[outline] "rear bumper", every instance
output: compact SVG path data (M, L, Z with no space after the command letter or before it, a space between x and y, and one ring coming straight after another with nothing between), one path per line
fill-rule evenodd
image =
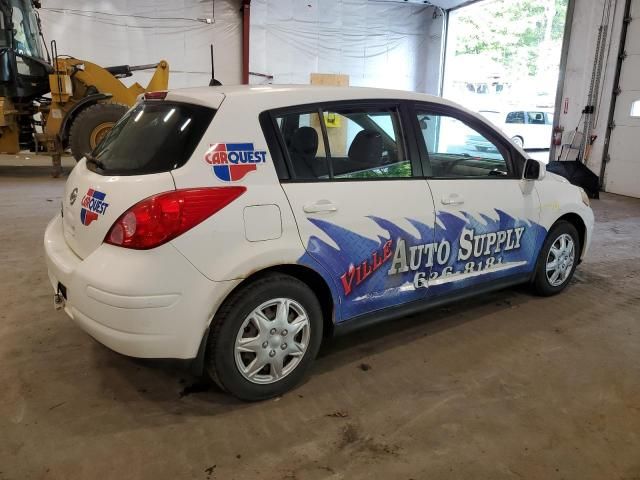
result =
M77 325L105 346L125 355L143 358L173 358L188 359L195 358L203 335L218 306L239 281L214 282L206 278L169 243L148 251L130 250L103 244L84 259L80 259L67 245L63 235L61 217L57 216L47 226L44 242L49 278L55 293L60 282L66 287L65 312Z

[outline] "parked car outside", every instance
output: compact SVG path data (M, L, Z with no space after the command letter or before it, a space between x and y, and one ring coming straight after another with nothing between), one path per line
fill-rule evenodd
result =
M528 150L541 149L549 149L551 144L553 120L553 113L547 109L533 108L534 109L512 110L505 112L501 112L490 110L482 110L478 112L484 116L507 134L515 144ZM485 145L480 145L480 148L485 148Z
M295 386L309 369L324 337L416 312L443 303L525 282L541 295L553 295L566 288L590 244L594 219L585 192L546 170L479 115L440 98L415 93L359 88L300 86L225 87L221 86L148 93L116 124L97 148L74 168L66 182L61 211L47 226L43 242L55 302L77 325L106 346L127 356L195 360L219 386L241 399L256 400L277 396ZM460 140L471 131L489 142L491 153L458 151Z

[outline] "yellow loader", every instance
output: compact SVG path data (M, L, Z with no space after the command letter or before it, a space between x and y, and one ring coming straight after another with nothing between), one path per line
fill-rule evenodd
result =
M66 56L58 56L55 41L51 43L51 57L44 42L37 10L41 6L38 0L0 0L0 152L13 154L23 150L46 153L52 156L55 176L60 172L60 157L65 150L70 150L77 161L93 150L103 137L135 102L138 95L148 91L167 90L170 66L164 60L150 65L102 67L88 61ZM134 71L156 69L146 88L136 83L127 87L119 79L132 76Z

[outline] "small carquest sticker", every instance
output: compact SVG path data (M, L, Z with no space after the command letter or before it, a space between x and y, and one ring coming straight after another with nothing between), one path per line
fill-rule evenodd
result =
M266 163L266 151L255 151L253 143L218 143L211 145L205 156L205 161L212 165L213 172L217 178L225 182L231 182L241 180L249 173L256 170L258 164Z
M109 205L109 204L105 202L106 194L90 188L82 199L80 216L82 224L86 226L90 225L93 221L98 219L100 215L104 215Z

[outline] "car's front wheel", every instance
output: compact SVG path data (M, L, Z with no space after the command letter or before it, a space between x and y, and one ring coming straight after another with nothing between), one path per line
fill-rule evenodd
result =
M321 343L323 326L322 313L318 300L306 284L291 276L282 274L268 274L243 286L228 298L213 319L207 346L206 369L213 380L222 388L241 399L253 401L265 399L282 394L293 387L302 379L316 355Z
M571 223L564 221L558 221L550 230L538 258L534 283L534 287L537 293L544 296L554 295L565 289L574 274L580 249L579 236L577 230Z

